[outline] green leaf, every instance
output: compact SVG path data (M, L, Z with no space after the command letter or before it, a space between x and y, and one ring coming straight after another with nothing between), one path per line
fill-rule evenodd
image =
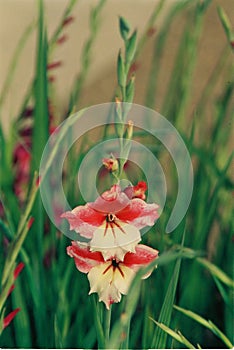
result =
M174 308L197 322L210 330L218 337L223 341L228 348L233 348L233 346L230 341L222 331L218 329L218 327L213 323L209 320L208 321L199 315L191 311L185 309L178 306L174 305Z
M171 318L176 290L179 277L180 267L181 263L181 259L178 259L176 262L173 274L168 287L167 291L159 317L158 322L164 324L169 327ZM153 340L152 343L151 348L166 348L167 338L167 334L159 328L157 328L154 334ZM179 227L180 229L181 227L183 231L182 246L183 246L185 234L185 219L184 219Z
M213 264L209 261L203 258L197 258L196 260L199 264L208 269L211 274L229 287L234 288L234 281L221 270L220 268Z
M181 332L176 332L171 329L162 323L160 323L156 321L150 317L150 318L157 326L163 330L163 332L164 332L169 335L177 341L184 345L188 348L191 349L195 349L195 347L183 336Z
M136 50L136 43L137 35L137 31L134 31L130 38L127 40L126 45L126 62L130 64L132 61L134 57Z
M223 27L228 40L231 41L232 33L231 24L229 19L226 13L222 7L220 6L218 6L217 9L219 17Z
M49 124L48 101L47 71L47 40L44 25L44 15L43 4L42 0L39 0L39 10L38 33L37 54L36 73L36 77L34 94L35 104L35 110L33 131L32 152L32 170L38 170L40 162L42 153L45 145L48 139L49 133Z
M123 58L120 50L119 52L117 62L117 72L118 84L120 87L124 87L126 84L126 76L124 63Z
M127 39L129 31L130 31L130 27L128 23L124 18L120 16L119 19L119 27L121 36L125 42L126 38Z

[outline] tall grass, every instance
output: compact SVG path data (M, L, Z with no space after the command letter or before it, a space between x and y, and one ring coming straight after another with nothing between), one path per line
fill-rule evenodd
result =
M48 57L56 47L58 39L62 34L65 21L71 18L76 1L71 0L53 36L47 39L43 1L38 1L37 44L37 54L34 80L22 104L22 108L13 125L9 134L5 134L0 122L0 237L1 242L0 265L1 292L0 297L0 346L12 348L155 348L232 347L233 339L232 327L233 315L233 229L231 199L233 180L231 176L232 155L230 151L233 110L233 66L229 63L233 42L233 33L228 17L220 7L217 12L227 37L227 44L198 101L192 116L188 112L191 98L199 46L207 13L212 0L181 1L172 5L162 24L158 25L148 83L146 87L145 105L155 109L155 100L159 92L158 77L173 22L180 15L186 15L184 29L179 40L177 53L160 112L173 123L182 136L189 150L194 166L194 190L189 210L180 225L169 235L165 233L165 227L177 195L177 180L175 170L171 164L167 169L170 174L170 189L162 216L155 226L143 237L143 242L159 250L160 256L151 277L142 284L140 279L146 271L139 271L128 293L119 304L112 305L112 319L107 320L103 303L98 303L96 295L88 296L89 287L86 276L80 273L65 253L70 240L55 229L44 211L38 192L37 174L42 153L52 128L58 123L51 114L50 105L55 103L50 96L51 82L48 78ZM134 46L130 59L122 53L117 57L118 97L129 102L134 101L134 78L128 75L138 55L143 56L148 30L154 27L164 2L161 1L148 21L142 38L138 38L124 19L120 19L120 33L124 40L123 28L128 26L132 37L124 42L126 51ZM101 21L105 1L100 0L92 10L90 18L90 35L83 49L81 71L74 82L64 120L79 106L80 96L94 55L93 46ZM74 180L78 167L97 134L87 133L77 147L72 149L67 160L64 183L70 204L74 207L83 202ZM24 197L16 196L17 167L23 167L25 159L14 160L15 149L20 145L30 153L30 175L23 184ZM24 34L13 59L0 100L1 107L10 86L20 52L32 30L31 25ZM143 144L147 139L147 146L155 156L167 163L167 155L150 136L136 132L134 138ZM21 309L9 326L3 329L3 318L17 307ZM23 262L25 267L15 282L13 272L18 262ZM103 139L111 138L117 131L109 128L98 133ZM207 124L208 106L212 114L207 133L202 132ZM215 88L220 81L223 87L221 95L217 96ZM24 134L26 129L31 143L26 144ZM29 129L24 117L28 112L30 121ZM14 282L16 288L8 295L9 289ZM107 322L111 322L110 333L106 332ZM148 269L155 267L155 262Z

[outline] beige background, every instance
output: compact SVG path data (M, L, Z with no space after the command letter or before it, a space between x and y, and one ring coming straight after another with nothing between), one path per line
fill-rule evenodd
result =
M107 0L101 15L101 24L93 50L93 59L83 91L80 107L87 105L105 102L109 102L112 97L116 82L116 59L118 51L122 44L118 30L118 15L124 16L134 28L138 29L140 35L153 9L158 1L154 0ZM89 10L98 2L94 0L79 0L73 12L75 21L65 29L65 33L69 36L69 40L55 50L54 60L62 60L63 66L55 70L57 92L56 107L59 114L65 109L72 83L80 68L80 57L83 44L89 35ZM1 91L6 74L16 46L24 30L31 22L37 18L37 1L31 0L0 0L0 87ZM233 24L234 22L234 2L230 0L213 0L212 4L207 11L202 38L200 45L199 58L196 68L194 84L193 99L194 104L206 82L226 42L225 36L218 17L216 8L219 3L226 10ZM36 31L34 31L27 43L20 58L15 75L14 82L8 94L4 104L1 116L4 120L5 126L14 118L18 111L33 75L35 61ZM165 89L165 84L168 80L169 74L178 45L178 38L183 28L183 18L179 17L173 28L168 47L164 58L159 82L161 86L160 93L157 97L157 104L156 108L160 111L161 98ZM150 38L140 58L141 67L137 73L136 82L136 94L134 102L144 104L144 93L147 82L154 38ZM49 38L56 27L68 1L64 0L45 0L48 34ZM158 28L162 23L169 6L176 0L167 0L157 23Z

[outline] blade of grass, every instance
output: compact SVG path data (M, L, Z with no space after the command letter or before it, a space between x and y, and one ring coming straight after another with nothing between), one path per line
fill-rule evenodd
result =
M170 323L173 307L177 285L179 277L181 263L181 259L178 259L176 262L173 274L168 287L163 304L161 310L158 321L160 324L162 323L169 327ZM151 346L151 348L155 348L159 349L162 348L166 348L167 338L167 334L159 328L156 328L153 338ZM178 229L177 227L177 234L181 231L183 232L182 241L182 245L183 247L185 236L185 220L184 218L182 222L179 227Z
M220 338L228 348L233 348L233 346L229 339L226 336L222 331L218 329L218 327L209 320L208 321L199 315L191 311L185 309L178 306L174 305L174 308L182 313L187 316L199 323L213 332L216 336Z
M32 209L38 189L37 182L37 174L35 174L34 179L32 186L28 204L27 204L25 212L20 221L17 232L15 238L11 244L8 253L5 263L3 271L2 281L2 285L4 285L7 279L8 279L9 273L13 266L15 262L20 250L25 239L30 227L29 223L30 219L28 219L30 213Z
M206 268L207 268L214 278L216 278L229 287L234 288L234 281L221 270L220 268L213 264L209 261L203 258L197 258L196 261L201 265Z
M164 332L169 335L177 341L184 345L188 348L191 349L195 349L195 347L183 336L181 332L176 332L171 329L164 324L156 321L150 317L151 320Z

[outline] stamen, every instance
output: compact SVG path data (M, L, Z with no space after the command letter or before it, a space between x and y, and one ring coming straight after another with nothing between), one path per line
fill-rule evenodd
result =
M116 222L113 223L120 229L122 233L126 234L126 233L122 227Z
M113 225L115 223L110 223L110 228L111 226L112 233L114 237L115 239L116 237Z
M104 275L112 266L112 264L110 264L103 272L102 274Z
M119 271L122 277L124 278L124 274L120 267L119 266L118 264L117 268Z
M106 222L104 234L104 236L106 236L107 230L109 225L107 221Z

